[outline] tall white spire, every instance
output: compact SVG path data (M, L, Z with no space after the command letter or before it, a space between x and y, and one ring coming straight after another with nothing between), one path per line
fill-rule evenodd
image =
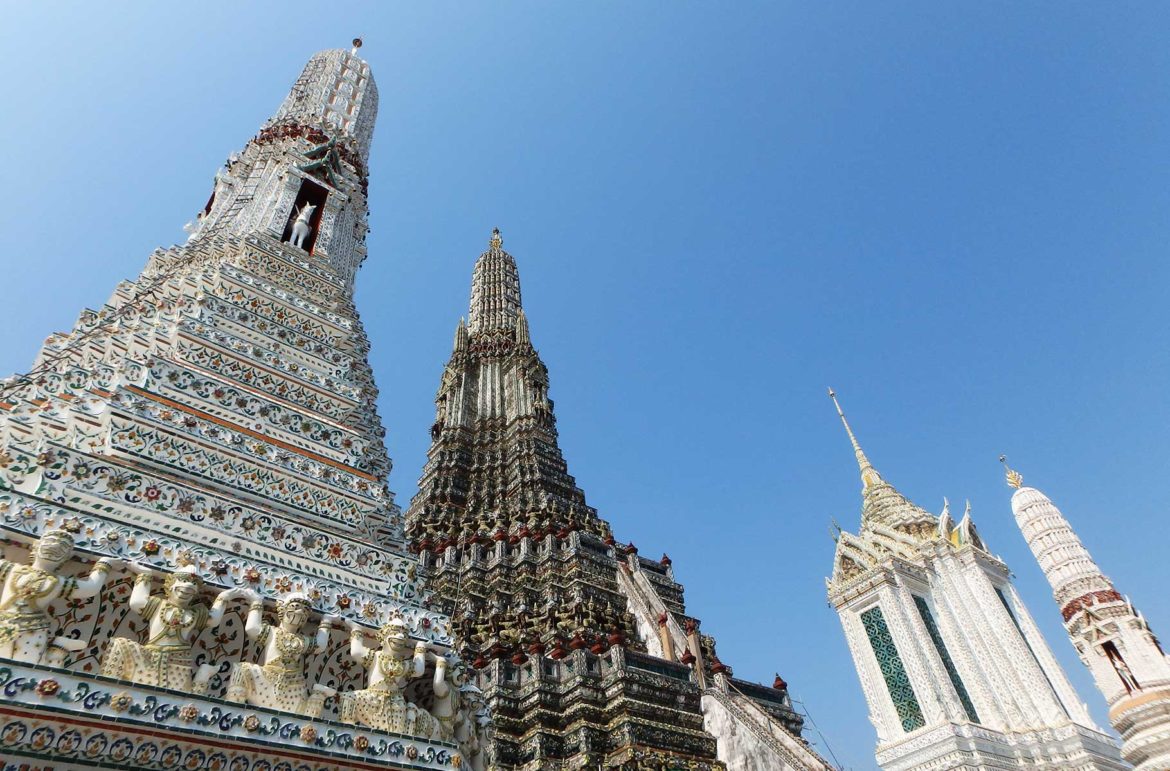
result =
M1044 494L1033 488L1023 486L1023 476L1006 465L1006 457L1001 456L1008 484L1016 490L1012 497L1012 507L1017 523L1051 586L1056 600L1063 612L1072 603L1083 602L1086 597L1102 598L1106 596L1120 598L1109 580L1100 569L1060 511Z
M1006 470L1008 485L1016 489L1010 502L1018 525L1050 584L1069 636L1109 705L1109 719L1122 738L1122 756L1139 770L1170 769L1170 665L1146 621L1103 573L1059 509L1039 490L1023 485L1022 475L1007 466L1005 456L1000 456Z

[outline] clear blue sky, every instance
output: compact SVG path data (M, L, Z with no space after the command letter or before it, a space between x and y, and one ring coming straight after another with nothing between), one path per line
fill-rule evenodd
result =
M458 317L466 313L471 267L495 225L519 263L533 338L550 369L564 454L592 504L647 555L670 552L689 603L738 675L767 681L781 671L849 768L872 769L874 735L835 613L826 605L823 578L831 568L830 518L857 527L860 480L824 388L835 386L873 463L910 498L934 511L969 497L985 540L1016 572L1020 590L1084 699L1103 722L1104 706L1063 635L1048 588L1014 525L996 456L1002 452L1063 507L1100 563L1164 635L1170 635L1166 519L1170 202L1170 53L1166 4L878 3L289 3L5 4L0 66L8 85L0 128L6 184L0 223L5 289L0 371L27 369L43 337L106 299L119 279L137 275L152 248L184 240L180 228L206 201L214 171L274 111L309 55L362 35L382 96L372 160L370 257L359 279L358 304L370 335L399 502L408 503L425 456L434 393Z

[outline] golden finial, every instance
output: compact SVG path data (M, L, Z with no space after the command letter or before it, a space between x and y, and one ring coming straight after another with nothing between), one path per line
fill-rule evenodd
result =
M837 400L835 391L830 387L827 392L834 404L854 449L856 458L860 468L864 487L869 487L882 481L880 476L863 451L852 430Z
M491 248L502 248L502 238L498 227L493 229L489 244Z
M1006 455L1000 454L999 460L1004 466L1006 474L1006 480L1008 485L1015 489L1021 489L1023 480L1022 475L1008 466Z

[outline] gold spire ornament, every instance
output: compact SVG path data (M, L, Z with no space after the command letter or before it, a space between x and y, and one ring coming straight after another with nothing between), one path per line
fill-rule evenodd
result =
M860 469L864 487L868 487L878 484L882 481L880 475L867 458L853 432L837 400L835 391L830 387L827 392L834 404L852 445Z
M1004 465L1007 484L1014 489L1019 489L1022 487L1023 479L1021 474L1008 466L1006 455L999 455L999 461Z
M502 248L502 238L500 234L499 228L493 228L492 234L489 243L490 247L495 249Z

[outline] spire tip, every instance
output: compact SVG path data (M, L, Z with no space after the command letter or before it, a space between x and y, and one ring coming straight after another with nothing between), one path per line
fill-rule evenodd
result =
M494 226L489 243L490 248L501 248L503 243L499 228Z
M1000 454L999 461L1003 464L1005 471L1006 481L1009 486L1015 489L1020 489L1022 486L1022 475L1008 466L1006 455Z
M827 392L834 404L852 445L860 469L863 482L863 486L867 488L881 481L880 476L872 465L863 451L850 426L836 397L835 391L830 387Z

